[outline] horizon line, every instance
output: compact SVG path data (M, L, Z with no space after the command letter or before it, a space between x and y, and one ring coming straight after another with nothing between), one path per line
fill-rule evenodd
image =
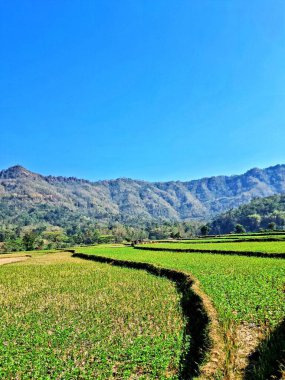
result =
M32 171L20 164L17 164L10 166L6 169L0 169L0 173L7 171L11 169L19 168L42 177L62 178L69 179L75 179L80 181L84 181L93 183L100 182L107 182L121 180L128 180L140 182L153 183L165 183L176 182L184 183L196 181L218 177L231 177L240 176L246 174L251 171L256 170L264 170L280 166L284 166L285 164L278 164L272 165L262 168L257 167L253 167L239 174L224 175L222 174L201 177L193 179L185 180L178 180L156 181L152 181L141 179L137 179L129 177L121 177L106 179L93 180L84 178L80 178L75 176L51 175L53 174L44 175L40 173Z

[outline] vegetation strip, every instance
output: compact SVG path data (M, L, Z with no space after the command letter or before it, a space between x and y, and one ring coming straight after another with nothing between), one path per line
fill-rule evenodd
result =
M206 249L178 248L168 248L152 247L139 245L133 247L136 248L134 249L153 251L176 252L189 253L193 252L194 253L208 253L212 254L231 255L247 256L266 258L277 258L284 259L285 257L285 253L271 253L248 251L243 251L223 250L225 251L220 250Z
M116 266L145 270L153 275L164 277L174 282L182 295L181 306L187 321L184 338L185 348L180 364L180 379L187 380L199 375L204 379L212 379L216 372L222 373L224 363L224 346L223 341L219 333L219 326L215 312L210 302L202 291L200 291L197 282L188 274L181 271L160 267L149 263L115 259L108 257L78 253L74 251L73 256L74 257L110 264ZM190 346L188 349L188 341L190 337Z

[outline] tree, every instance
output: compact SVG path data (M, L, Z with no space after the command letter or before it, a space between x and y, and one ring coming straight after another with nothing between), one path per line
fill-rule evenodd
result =
M208 225L203 225L200 230L202 235L204 236L208 235L208 234L210 230L210 226Z
M15 240L9 240L4 243L0 251L5 252L12 252L19 251L23 250L23 247L22 240L19 238Z
M29 251L34 249L36 248L37 240L38 237L36 233L32 231L28 232L26 232L23 237L22 240L23 245L25 250Z
M173 233L172 232L171 237L175 239L180 239L182 237L180 231L175 232L177 233Z
M235 233L245 233L246 231L243 225L241 224L236 224L235 229Z
M47 241L49 247L53 247L60 248L62 244L66 241L67 238L62 228L58 227L51 227L51 228L47 230L42 234L43 238Z
M255 214L248 215L246 218L246 224L251 231L257 231L260 226L261 221L262 219L261 215L255 213Z
M276 223L274 222L270 222L268 225L268 229L273 230L276 228Z

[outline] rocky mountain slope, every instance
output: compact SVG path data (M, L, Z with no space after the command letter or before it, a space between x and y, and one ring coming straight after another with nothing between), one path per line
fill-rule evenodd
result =
M16 166L0 171L0 223L8 222L25 224L29 223L31 218L35 224L41 221L50 222L50 218L59 221L65 214L70 218L86 217L98 220L98 222L117 221L128 223L140 223L157 220L206 220L220 213L248 202L255 197L264 197L285 192L285 165L279 165L263 169L252 169L241 175L211 177L187 182L174 181L153 183L144 181L120 178L119 179L94 182L70 177L43 176L32 172L20 166Z

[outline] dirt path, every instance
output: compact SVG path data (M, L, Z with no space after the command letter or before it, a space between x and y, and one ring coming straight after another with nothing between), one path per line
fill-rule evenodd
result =
M9 257L11 258L0 258L0 265L8 264L18 262L23 261L28 259L28 257L19 257L15 258Z

